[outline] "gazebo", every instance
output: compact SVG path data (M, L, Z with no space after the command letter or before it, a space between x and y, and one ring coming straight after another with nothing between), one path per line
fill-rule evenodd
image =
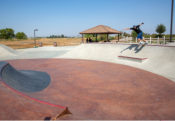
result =
M97 26L81 32L79 33L82 34L82 42L84 42L84 34L95 34L96 38L96 42L97 40L97 35L100 34L107 34L107 41L109 41L109 37L108 39L110 33L111 34L118 34L118 42L119 40L119 35L122 33L119 31L114 29L109 27L110 26L99 25Z

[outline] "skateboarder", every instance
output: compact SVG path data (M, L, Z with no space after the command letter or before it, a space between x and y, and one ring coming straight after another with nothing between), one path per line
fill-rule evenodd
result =
M144 44L148 43L143 39L143 33L140 28L140 26L144 24L143 21L142 23L138 25L135 25L131 28L127 28L123 30L134 30L137 34L137 38L139 42L139 43Z

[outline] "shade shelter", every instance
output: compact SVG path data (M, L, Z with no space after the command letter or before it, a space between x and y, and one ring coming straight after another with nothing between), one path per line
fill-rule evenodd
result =
M82 34L82 42L84 42L84 34L95 34L96 38L96 42L97 40L97 35L100 34L107 34L107 41L109 41L109 37L108 39L110 33L111 34L118 34L118 42L119 40L119 35L122 33L119 31L114 29L109 27L109 26L102 25L98 25L98 26L88 29L79 33Z

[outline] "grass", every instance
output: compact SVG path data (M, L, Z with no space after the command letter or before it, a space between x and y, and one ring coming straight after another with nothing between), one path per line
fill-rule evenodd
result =
M81 38L41 38L36 40L37 44L37 46L39 46L41 42L43 45L44 46L53 46L53 43L56 42L57 42L57 45L60 46L66 46L79 45L81 42ZM14 49L30 48L33 48L34 46L34 40L32 39L28 39L26 40L0 40L0 44L3 44L10 47Z

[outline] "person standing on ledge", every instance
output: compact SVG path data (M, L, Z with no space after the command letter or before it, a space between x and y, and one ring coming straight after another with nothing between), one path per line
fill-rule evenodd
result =
M138 25L135 25L131 28L127 28L123 30L134 30L137 34L137 38L140 44L146 44L147 43L143 38L143 33L141 29L140 30L140 26L144 24L142 21L142 23Z

